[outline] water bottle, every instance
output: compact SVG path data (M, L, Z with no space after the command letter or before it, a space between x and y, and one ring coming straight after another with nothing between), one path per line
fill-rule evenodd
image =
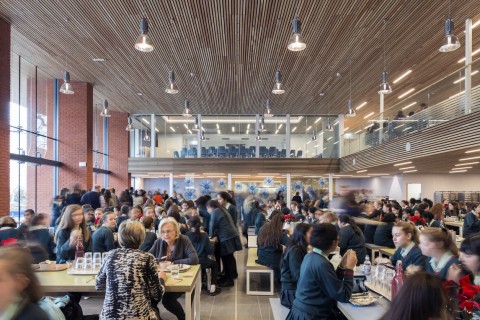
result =
M370 259L368 255L366 255L363 267L363 273L366 275L370 275L371 273L371 263Z
M398 260L396 266L396 271L395 275L392 280L391 285L391 298L393 301L393 299L398 293L403 285L404 277L402 262L401 260Z

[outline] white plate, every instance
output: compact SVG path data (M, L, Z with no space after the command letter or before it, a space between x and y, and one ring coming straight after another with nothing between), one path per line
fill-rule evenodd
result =
M187 264L180 264L176 266L180 266L179 271L182 272L187 271L191 266ZM168 265L166 269L170 272L173 265Z
M376 296L376 297L369 294L368 295L362 296L353 297L350 299L350 303L356 306L366 306L370 305L375 302L381 298L381 296Z

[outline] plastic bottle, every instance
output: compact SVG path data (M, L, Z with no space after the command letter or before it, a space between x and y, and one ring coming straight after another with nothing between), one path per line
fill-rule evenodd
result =
M396 271L395 275L392 280L391 289L391 296L392 300L398 293L403 285L404 278L403 267L401 260L398 260L396 266Z
M366 255L363 267L363 273L366 275L370 275L371 273L371 263L370 259L368 255Z

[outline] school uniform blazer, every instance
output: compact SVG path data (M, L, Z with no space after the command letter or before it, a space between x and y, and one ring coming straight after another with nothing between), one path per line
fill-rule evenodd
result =
M398 260L401 260L404 272L409 265L421 266L423 271L424 269L425 271L425 262L426 258L422 253L420 249L416 244L409 252L405 258L401 254L402 248L397 248L397 249L391 259L392 263L395 267Z
M392 237L392 232L393 224L395 224L391 222L384 225L378 225L375 232L374 237L374 244L380 246L395 248Z
M428 257L425 262L426 266L425 271L432 274L436 275L442 279L444 281L447 277L448 271L451 265L459 263L458 262L458 256L452 256L446 264L439 272L435 272L431 266L430 262L432 258Z
M281 269L281 278L282 290L296 290L298 281L300 276L301 265L307 252L307 250L300 245L296 244L291 246L286 249L282 258Z
M352 226L349 225L339 229L341 230L339 232L340 240L339 244L340 250L340 254L343 256L349 248L350 249L354 250L357 256L358 263L362 264L364 262L367 252L365 244L365 240L364 236L361 232L360 235L356 234Z
M468 213L467 213L464 219L464 227L463 236L466 237L470 235L474 234L480 231L480 221L474 212L470 212Z

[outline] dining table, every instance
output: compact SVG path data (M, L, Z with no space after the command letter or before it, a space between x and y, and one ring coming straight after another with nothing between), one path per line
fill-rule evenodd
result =
M95 289L95 283L96 275L71 274L72 267L68 269L57 271L43 271L35 272L41 287L44 292L50 294L64 294L68 292L76 292L85 293L102 292ZM187 320L200 320L201 271L200 265L193 265L186 271L180 273L179 279L175 279L167 272L168 277L165 283L165 291L170 292L185 293L185 315Z
M463 237L463 225L464 225L462 221L454 221L444 220L444 225L448 227L452 227L456 229L458 228L458 235L461 237Z

